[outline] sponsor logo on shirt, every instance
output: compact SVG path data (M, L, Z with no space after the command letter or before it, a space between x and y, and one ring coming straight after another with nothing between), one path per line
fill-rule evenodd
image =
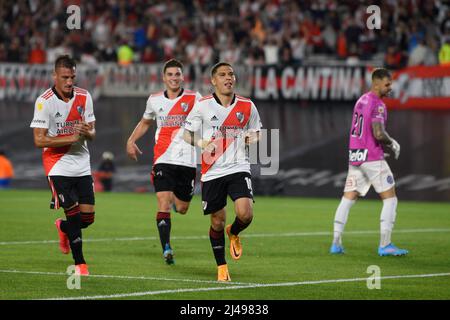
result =
M357 162L366 161L368 156L368 149L350 149L349 152L349 161L352 162Z
M33 122L31 123L38 124L44 124L47 122L45 120L35 119L31 121Z
M211 121L218 121L218 119L216 115L213 115L212 119L211 117Z
M56 118L62 117L62 116L58 111L55 115L55 119Z

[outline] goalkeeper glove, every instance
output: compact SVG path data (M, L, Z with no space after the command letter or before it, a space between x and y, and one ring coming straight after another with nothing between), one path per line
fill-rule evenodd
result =
M391 138L391 142L390 147L393 152L394 152L394 156L396 160L399 158L400 152L400 145L396 140L392 139Z

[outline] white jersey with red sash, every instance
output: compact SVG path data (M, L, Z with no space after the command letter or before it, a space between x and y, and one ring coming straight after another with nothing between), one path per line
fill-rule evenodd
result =
M87 90L75 87L73 91L73 96L67 103L58 97L57 93L53 87L49 89L36 99L33 119L29 127L49 129L47 135L51 137L66 136L74 134L73 126L83 120L88 123L95 121L92 98ZM42 156L44 169L47 176L65 176L74 177L91 175L90 158L86 140L82 138L71 145L60 147L52 147L44 148Z
M187 166L196 168L196 157L195 148L190 145L183 140L183 127L186 118L191 111L196 101L200 100L201 96L198 92L183 89L179 96L174 99L169 99L166 95L164 91L150 95L147 101L146 109L142 118L149 120L156 120L157 124L157 129L155 135L154 158L153 165L161 163Z
M194 132L201 130L202 139L207 140L212 140L215 145L215 151L212 153L203 152L202 157L202 174L201 181L208 181L238 172L246 172L250 173L250 164L248 154L245 143L245 134L249 131L259 131L261 127L261 121L257 110L253 102L249 99L235 95L231 104L227 107L222 106L215 95L210 95L201 99L196 104L186 120L185 128L190 131Z

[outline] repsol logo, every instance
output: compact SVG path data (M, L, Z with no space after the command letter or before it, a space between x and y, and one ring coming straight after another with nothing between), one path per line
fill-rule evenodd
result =
M367 160L368 150L369 149L350 149L349 152L349 160L350 162L354 162L358 161L358 162Z

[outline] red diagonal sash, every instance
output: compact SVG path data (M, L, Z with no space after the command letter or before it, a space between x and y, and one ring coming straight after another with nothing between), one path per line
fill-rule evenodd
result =
M166 152L172 142L173 137L174 137L180 128L180 126L169 126L167 127L161 127L159 132L158 139L154 147L154 159L153 163L155 164L158 158ZM187 116L192 109L195 101L195 95L183 95L180 99L172 108L169 112L168 116L178 115L182 115ZM183 111L182 102L188 105L187 109Z
M246 126L250 118L251 108L251 102L247 101L243 101L239 100L230 112L226 119L224 121L221 126L226 128L227 127L238 127L242 128ZM216 151L212 154L205 154L205 151L202 155L202 168L201 173L204 174L211 168L218 158L222 156L230 145L235 141L235 137L221 137L217 139L213 138L213 142L216 146ZM239 119L238 114L242 115Z
M46 175L48 175L50 171L56 163L63 156L70 150L71 144L66 146L53 148L51 147L44 149L42 156L43 160L43 164ZM84 116L86 101L86 95L76 95L68 116L65 121L73 121L77 120L81 121L82 115ZM74 134L72 133L68 133L64 134L60 134L57 136L66 136Z

